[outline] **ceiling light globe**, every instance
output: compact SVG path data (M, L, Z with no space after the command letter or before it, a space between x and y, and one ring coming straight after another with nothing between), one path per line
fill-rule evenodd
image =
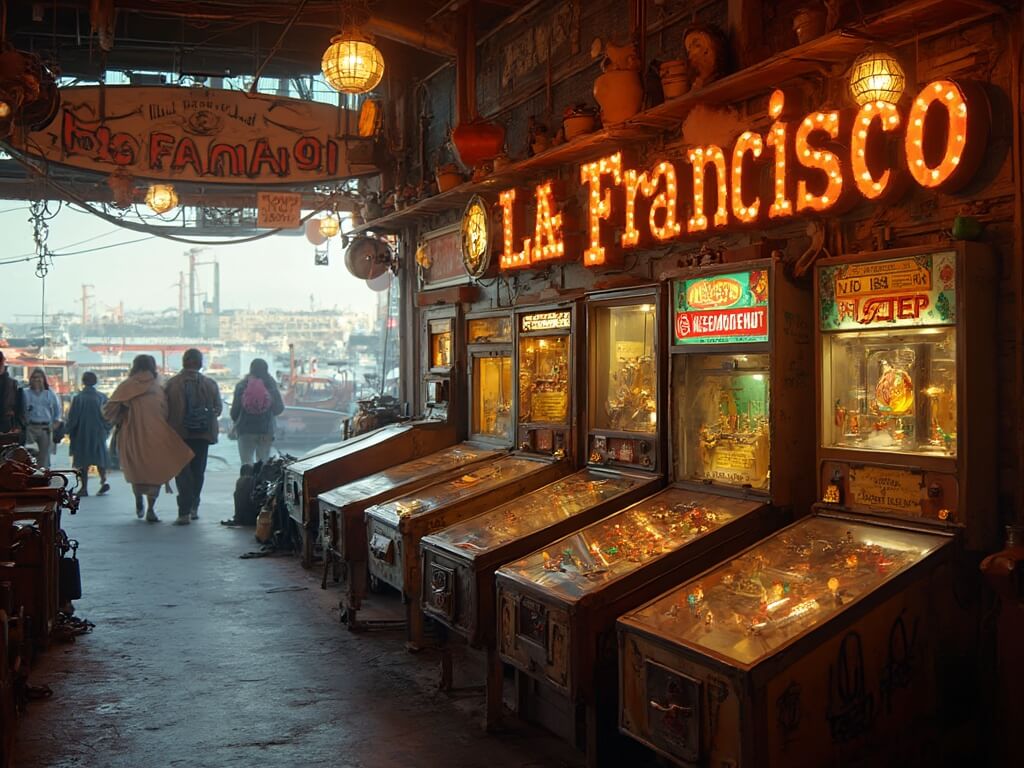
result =
M324 53L321 62L323 75L327 83L336 90L344 93L363 94L372 91L380 82L383 76L385 64L382 53L371 43L354 32L333 37L331 44Z
M179 205L179 198L173 186L169 184L154 184L149 187L146 196L145 201L148 207L157 214L161 214L165 213Z
M904 71L898 60L892 52L884 48L871 48L856 59L851 67L849 84L852 97L858 106L878 102L896 104L902 96L905 88L906 78Z

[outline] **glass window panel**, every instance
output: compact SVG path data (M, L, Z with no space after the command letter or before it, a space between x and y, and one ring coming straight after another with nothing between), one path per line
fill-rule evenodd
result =
M822 442L823 446L903 453L938 453L955 456L957 448L957 408L955 332L953 328L927 328L902 331L838 332L823 336L822 388L824 413Z
M676 418L680 421L675 452L678 478L731 486L768 490L770 476L769 363L767 354L714 354L710 355L676 355L673 386Z
M530 337L521 338L519 344L519 367L520 405L518 418L520 423L542 423L569 424L570 375L569 358L569 336L558 336Z
M451 366L451 357L452 335L449 324L445 323L444 325L439 327L432 323L430 337L430 349L431 355L430 364L432 368L446 368Z
M472 434L484 435L512 441L511 409L512 405L512 359L510 354L501 356L475 356L473 360L473 378L474 386L472 416Z
M752 664L775 652L792 639L834 617L847 606L938 549L946 540L942 537L812 516L774 535L726 563L668 593L636 613L634 617L663 633L696 647L713 651L744 664Z
M591 418L594 428L617 431L652 433L656 431L657 394L655 356L656 317L654 304L636 305L615 307L593 307L591 317L591 362L594 386Z
M511 318L506 316L472 319L468 321L468 343L485 343L508 342L512 341L512 331Z

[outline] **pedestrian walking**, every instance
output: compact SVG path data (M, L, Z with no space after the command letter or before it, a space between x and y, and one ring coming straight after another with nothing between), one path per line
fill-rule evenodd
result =
M22 390L24 401L24 410L27 423L26 432L26 444L35 443L37 450L37 464L43 468L49 468L51 464L51 450L54 446L53 435L55 430L63 424L63 415L61 403L54 392L50 389L46 375L41 368L36 368L31 371L28 387Z
M163 484L177 475L192 458L192 452L167 422L167 404L165 392L159 385L155 359L150 354L135 357L128 379L119 384L103 409L103 416L117 427L117 447L124 477L133 487L137 516L151 522L159 522L154 507ZM145 511L142 504L144 496L146 500Z
M192 348L185 351L182 360L182 370L165 383L164 388L167 398L168 422L193 452L193 458L176 477L178 513L175 525L186 525L197 518L210 444L217 443L219 430L217 419L222 411L222 403L218 387L214 381L202 375L203 358L200 350Z
M256 358L250 363L250 373L235 386L230 414L238 440L238 448L242 464L252 464L255 460L263 462L269 459L271 446L274 437L275 417L283 412L284 406L277 384L269 374L268 364L264 359Z
M24 414L24 400L17 383L8 371L4 354L0 350L0 435L6 436L0 443L21 442L25 423Z
M67 424L73 467L82 473L82 485L81 496L88 496L89 469L95 466L101 482L98 495L105 495L110 489L107 479L107 469L109 465L107 442L112 425L103 417L103 408L107 401L106 395L96 390L97 378L94 372L88 371L83 374L82 381L83 388L72 400L68 415Z

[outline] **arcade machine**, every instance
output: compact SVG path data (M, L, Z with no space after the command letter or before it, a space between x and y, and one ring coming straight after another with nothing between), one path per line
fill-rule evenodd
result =
M816 266L818 397L818 473L820 500L813 513L619 619L621 729L678 765L813 766L874 762L883 754L888 765L969 764L949 747L975 741L961 736L970 720L970 680L979 620L962 584L967 569L957 569L957 548L978 549L994 545L996 517L994 356L996 263L989 252L974 243L954 244L826 259Z
M394 465L430 454L455 444L459 435L457 406L450 402L451 392L456 391L458 365L452 351L458 348L458 310L454 307L439 307L426 310L422 316L420 345L422 353L420 363L421 399L424 414L421 419L388 425L344 441L335 448L291 463L285 470L285 501L288 513L302 536L302 565L309 569L314 561L320 522L317 498L319 494Z
M511 562L497 571L498 650L501 658L519 672L519 716L538 722L583 749L591 766L612 749L617 715L616 686L615 619L621 614L772 530L787 511L809 507L813 488L801 493L799 459L812 460L812 424L797 417L813 396L809 291L793 286L778 263L766 260L675 273L669 284L674 309L670 324L670 409L665 415L671 454L670 487ZM591 438L592 459L605 453L622 456L623 448L611 436Z
M412 461L406 462L320 494L321 539L324 543L324 587L329 571L333 568L336 581L345 576L345 597L341 604L344 619L352 631L366 624L358 623L358 612L367 591L368 555L364 513L368 507L386 502L467 470L472 465L497 458L511 448L513 395L512 314L508 310L467 315L468 386L470 407L469 440Z
M587 401L588 447L587 467L529 494L425 537L421 543L423 566L422 606L424 613L465 638L471 646L487 650L487 726L494 726L501 716L503 667L496 650L495 569L581 526L605 516L659 489L664 471L664 450L658 434L657 416L664 393L658 363L665 342L661 337L661 293L657 285L643 288L594 294L587 297L589 354ZM450 653L445 649L442 686L450 685ZM527 342L539 346L543 339Z
M518 449L514 454L485 465L458 478L427 487L418 492L366 509L370 575L398 589L408 601L410 644L415 647L422 645L423 617L420 607L421 584L420 539L425 535L484 512L552 482L572 470L577 442L578 418L576 412L578 363L577 300L554 305L517 310L514 315L516 356L515 375L519 387L515 438ZM485 366L476 367L486 359L478 352L473 356L478 380L483 382ZM472 429L491 429L484 413ZM475 393L472 411L478 412Z

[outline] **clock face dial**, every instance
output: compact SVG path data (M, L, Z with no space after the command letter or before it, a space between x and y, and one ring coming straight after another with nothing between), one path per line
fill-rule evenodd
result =
M480 276L487 268L489 264L489 229L488 212L485 202L475 198L467 207L463 217L462 226L462 254L465 267L468 273L475 277Z

